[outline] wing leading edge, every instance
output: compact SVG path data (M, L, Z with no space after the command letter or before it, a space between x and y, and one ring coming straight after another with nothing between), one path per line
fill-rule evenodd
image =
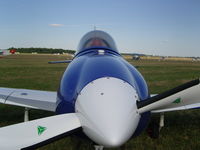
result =
M198 78L197 80L193 80L177 87L160 94L154 96L147 99L143 101L139 101L137 104L139 113L143 113L149 111L156 113L170 111L183 110L187 109L191 109L200 107L200 82Z
M0 88L0 103L13 105L25 107L39 109L43 110L52 111L54 112L56 108L56 102L57 92L53 92L34 90L18 89L10 88Z

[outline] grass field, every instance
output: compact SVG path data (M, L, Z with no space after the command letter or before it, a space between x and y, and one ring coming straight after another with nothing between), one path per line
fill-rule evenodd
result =
M58 64L48 65L48 61L67 59L66 56L44 55L12 55L0 59L0 87L24 88L29 89L36 89L41 90L56 91L58 87L60 78L66 67L66 64ZM168 150L196 150L200 149L200 110L187 110L189 111L170 112L165 114L165 126L161 131L159 139L154 140L148 137L146 132L143 132L140 136L130 140L123 147L124 150ZM139 61L127 60L132 64L139 66L138 70L142 73L148 84L151 93L159 93L196 78L200 77L200 63L196 62L172 61L150 61L145 60ZM24 121L23 120L23 108L12 106L4 105L0 104L0 127ZM38 149L39 150L77 150L76 146L78 142L73 138L68 137ZM52 115L55 113L36 110L31 110L29 118L34 119ZM81 141L81 150L91 150L94 148L85 141ZM155 120L159 118L159 114L155 114L151 117ZM120 150L120 148L116 148L112 150Z

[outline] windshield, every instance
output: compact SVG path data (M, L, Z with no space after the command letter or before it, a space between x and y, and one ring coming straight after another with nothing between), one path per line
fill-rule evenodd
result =
M86 49L97 47L108 48L113 50L117 52L118 52L114 41L110 35L105 32L97 30L89 32L88 33L84 35L80 41L78 48L77 54L78 53L85 50Z

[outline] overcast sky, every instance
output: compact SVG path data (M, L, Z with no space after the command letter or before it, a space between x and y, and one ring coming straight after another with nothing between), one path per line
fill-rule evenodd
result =
M0 48L5 49L11 47L42 47L53 48L76 49L80 38L87 32L93 29L95 24L99 30L100 29L106 31L114 38L120 52L139 53L170 56L200 56L200 0L0 0Z

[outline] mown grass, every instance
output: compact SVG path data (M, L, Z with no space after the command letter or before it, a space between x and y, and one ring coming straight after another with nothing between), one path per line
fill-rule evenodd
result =
M53 91L57 90L61 76L66 67L66 64L58 64L50 65L46 63L49 61L67 59L66 56L44 55L12 55L0 59L0 87L7 87L20 88L44 90ZM200 149L200 110L188 110L190 111L170 112L165 114L165 127L161 130L160 138L155 140L148 137L146 132L143 132L142 135L130 140L121 148L116 148L112 150L118 150L122 149L127 150L147 150L145 149L154 150L196 150ZM139 67L138 69L142 74L148 83L151 93L159 93L196 78L200 77L200 63L196 62L187 62L165 61L139 61L127 60L132 64ZM73 138L68 137L38 149L39 150L77 150L78 148L82 150L90 150L94 148L88 143L89 142ZM16 106L0 105L0 126L4 126L24 121L23 120L23 113L24 109ZM55 113L37 110L31 110L30 114L30 118L35 119L52 115ZM159 114L155 114L151 117L155 120L159 120Z

